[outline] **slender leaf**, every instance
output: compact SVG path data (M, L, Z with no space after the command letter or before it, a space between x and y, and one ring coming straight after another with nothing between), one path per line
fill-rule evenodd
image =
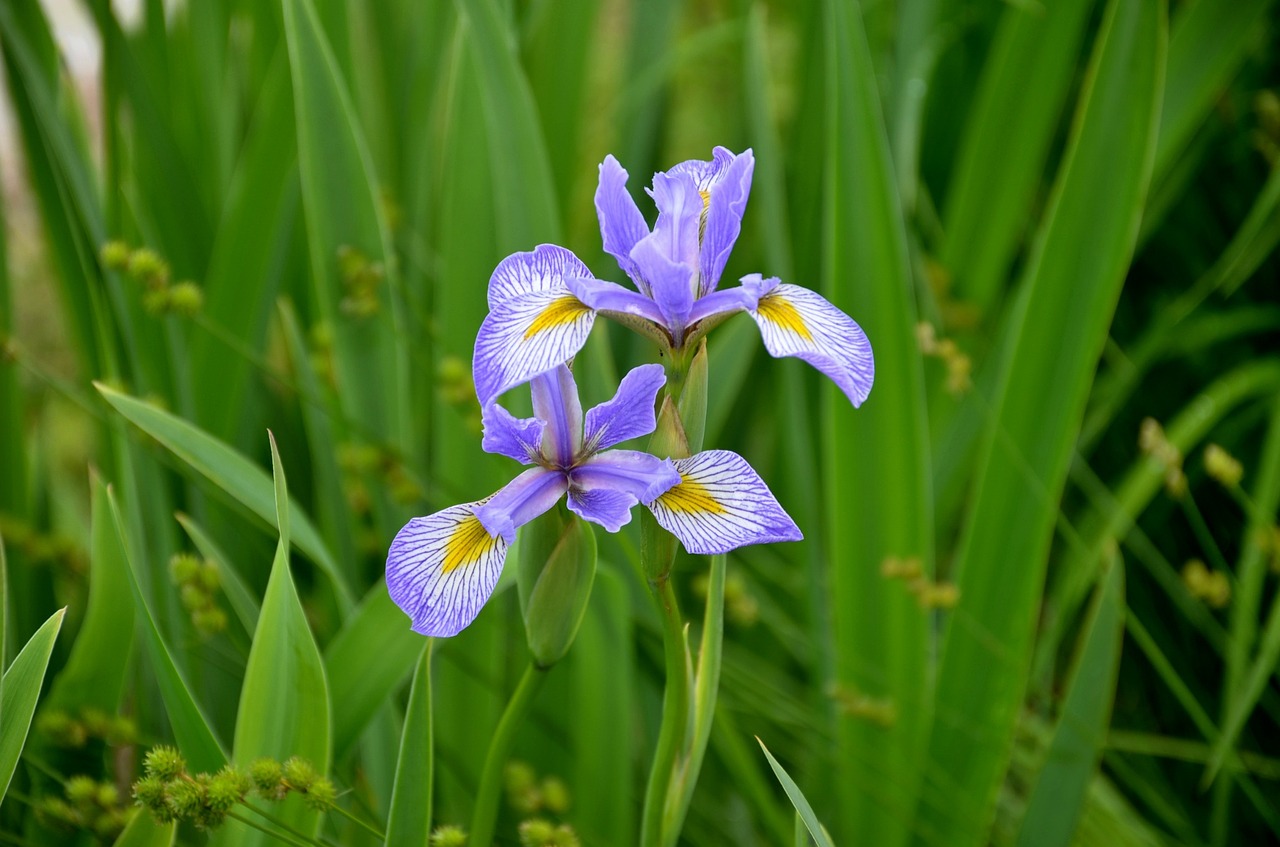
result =
M834 847L834 844L823 826L818 820L812 808L799 787L782 766L772 755L762 740L757 737L758 742L776 776L786 792L809 833L819 847Z
M394 790L391 797L386 836L386 847L425 847L430 836L432 817L432 786L434 766L434 732L431 687L431 655L433 642L429 640L423 648L415 669L406 710L406 718L400 743Z
M113 843L113 847L172 847L175 841L178 827L178 823L156 824L148 810L138 809L122 833Z
M24 746L45 675L50 656L64 617L65 608L53 614L32 636L5 672L0 690L0 713L6 718L0 725L0 802L6 793Z

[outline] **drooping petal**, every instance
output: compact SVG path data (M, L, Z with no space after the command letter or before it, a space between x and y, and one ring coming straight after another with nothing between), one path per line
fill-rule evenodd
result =
M532 402L535 416L546 423L541 442L541 452L544 457L562 466L569 466L580 453L583 434L583 414L576 384L569 368L561 363L553 369L537 376L531 382Z
M742 311L750 311L756 308L758 301L758 296L744 285L711 292L695 301L688 318L691 324L711 316Z
M614 397L588 411L585 418L584 451L591 453L605 449L626 440L651 433L656 428L655 402L657 394L666 381L663 366L649 363L632 369L622 380Z
M664 324L664 316L653 299L648 295L629 290L615 283L594 279L580 279L569 278L565 281L571 293L587 306L599 312L610 312L635 316L652 321L660 326Z
M563 472L540 467L536 467L525 471L488 500L475 508L476 517L490 535L503 538L509 544L514 542L517 529L552 508L567 489L567 479Z
M568 508L584 519L602 526L609 532L616 532L631 521L632 509L638 502L635 497L622 492L603 488L588 490L570 490L567 500Z
M867 398L874 380L874 362L871 347L863 331L852 319L815 292L791 284L779 284L761 297L757 306L751 313L760 328L766 349L774 357L793 356L806 361L831 378L857 408Z
M706 205L700 252L700 295L704 296L715 289L738 236L750 189L754 166L753 152L748 149L731 160L704 197ZM724 152L724 148L716 148L717 159Z
M483 436L482 447L486 452L506 456L528 465L537 460L545 422L536 418L518 419L505 409L493 402L482 409Z
M681 483L647 504L659 524L678 538L689 553L706 555L726 552L750 544L800 540L802 536L798 528L778 503L763 481L742 457L729 451L713 450L675 461L675 467L681 476Z
M585 343L595 319L595 312L572 295L562 283L552 289L515 296L496 307L486 316L477 335L473 360L473 374L477 395L482 406L488 405L499 394L571 359Z
M500 262L491 276L488 292L488 302L491 310L517 296L553 290L562 285L564 277L591 277L590 271L571 251L553 244L543 244L528 252L516 252Z
M663 325L678 342L682 329L688 324L688 319L694 303L694 290L696 283L696 264L688 265L673 261L661 246L661 240L656 233L640 241L632 251L632 256L650 284L654 300L663 317Z
M596 455L570 472L569 508L582 517L615 532L630 521L632 508L638 503L651 501L681 481L672 461L637 451L615 450Z
M501 573L508 546L503 537L490 535L475 515L479 502L450 507L432 515L411 519L394 538L387 558L386 579L391 598L411 618L413 630L424 635L445 637L455 635L472 622L493 591Z
M649 229L642 214L626 188L628 174L611 154L606 156L599 169L599 181L595 199L603 242L603 249L614 256L622 270L634 281L642 294L649 296L649 287L630 256L631 251L637 242L649 234Z

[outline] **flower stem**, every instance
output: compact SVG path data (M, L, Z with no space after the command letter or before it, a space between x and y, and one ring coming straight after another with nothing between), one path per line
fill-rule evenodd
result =
M663 717L645 795L640 844L645 847L664 844L662 827L664 810L676 761L684 742L689 705L689 683L684 628L675 594L669 578L665 576L649 584L663 621L666 680L663 705Z
M523 675L504 712L489 746L477 793L468 843L486 846L492 842L496 824L501 774L514 741L516 730L522 722L547 675L545 669L540 669L531 661Z
M329 809L342 815L380 840L385 841L386 835L364 819L343 808L335 802Z
M273 838L296 847L310 847L310 845L320 845L314 839L299 840L285 833L270 829L256 821L234 811L229 811L226 817L236 820ZM259 812L261 810L253 809Z

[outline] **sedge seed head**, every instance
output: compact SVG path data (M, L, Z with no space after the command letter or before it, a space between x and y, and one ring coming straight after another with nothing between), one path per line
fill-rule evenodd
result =
M429 841L430 847L466 847L467 841L467 835L464 829L455 825L445 825L436 828L431 834Z
M186 762L176 748L164 745L150 749L144 760L144 767L147 775L155 776L166 782L173 780L186 772Z

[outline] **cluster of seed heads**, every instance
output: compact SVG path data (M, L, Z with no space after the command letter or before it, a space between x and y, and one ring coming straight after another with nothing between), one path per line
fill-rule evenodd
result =
M339 270L345 292L340 307L344 313L359 319L369 318L380 310L378 287L385 275L385 269L381 262L372 261L360 251L346 244L338 248L337 255Z
M186 821L201 829L213 828L222 824L237 804L244 803L251 794L272 801L282 800L291 793L299 794L307 804L318 811L332 808L337 800L334 785L303 758L293 757L282 763L270 758L257 759L245 770L229 764L215 773L188 773L186 763L178 751L172 747L160 746L149 751L144 761L145 776L133 785L133 794L137 803L148 810L158 822Z
M213 562L199 559L191 554L179 553L172 557L169 564L170 577L179 590L182 603L197 630L202 636L209 637L225 630L228 622L226 612L217 605L216 594L220 586L219 570Z
M100 839L109 842L113 842L128 823L131 811L122 799L115 785L108 782L99 782L88 776L81 775L72 777L67 781L63 797L47 796L40 798L35 805L36 815L45 826L64 831L88 830Z
M202 310L205 297L199 285L192 281L171 282L171 272L168 263L152 250L145 248L134 249L124 242L112 241L102 247L100 255L104 266L109 269L125 273L144 286L143 305L148 312L155 315L173 314L192 318Z
M98 740L111 747L131 746L137 743L138 735L136 724L128 717L108 715L105 711L91 707L83 707L75 715L63 710L53 709L42 712L36 723L37 731L56 746L68 748L82 748L91 740Z

